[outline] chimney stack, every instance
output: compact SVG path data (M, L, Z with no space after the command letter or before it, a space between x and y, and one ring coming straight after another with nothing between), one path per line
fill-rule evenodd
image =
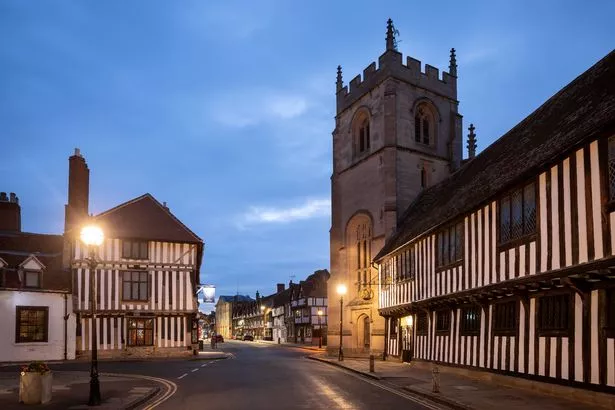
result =
M69 159L69 173L68 196L68 203L65 207L65 232L80 225L88 216L89 188L89 168L79 149L75 148L74 154Z
M283 283L278 283L277 286L277 293L283 292L285 289L285 284Z
M21 232L21 212L18 198L14 192L7 196L6 192L0 192L0 231L14 231Z

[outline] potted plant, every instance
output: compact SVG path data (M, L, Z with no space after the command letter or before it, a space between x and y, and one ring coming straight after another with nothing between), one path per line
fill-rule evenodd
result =
M44 362L36 361L22 367L20 375L19 403L30 404L45 404L51 400L52 386L52 372Z

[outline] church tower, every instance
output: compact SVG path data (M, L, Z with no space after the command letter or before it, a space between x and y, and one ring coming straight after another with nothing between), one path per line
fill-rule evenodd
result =
M398 220L411 202L427 187L438 183L460 167L462 153L462 118L458 112L457 89L457 68L455 50L451 50L449 70L440 74L438 69L426 64L422 72L420 60L408 57L404 65L401 53L397 51L396 31L390 18L387 23L386 49L379 59L350 81L349 86L344 85L341 66L337 70L335 128L333 132L333 174L331 178L332 212L332 225L330 231L330 254L331 276L328 282L329 311L328 346L330 353L336 354L339 348L340 332L340 297L336 291L339 284L346 284L347 292L343 297L343 350L346 355L381 354L384 348L385 322L378 312L378 272L370 263L396 229Z

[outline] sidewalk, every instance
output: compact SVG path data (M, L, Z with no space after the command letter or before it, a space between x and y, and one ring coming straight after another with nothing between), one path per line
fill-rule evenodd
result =
M103 402L97 409L133 409L152 398L160 391L160 387L153 381L125 376L114 376L101 374L99 378ZM73 410L89 408L87 404L89 392L90 372L53 371L52 401L43 405L31 405L26 407L35 409L40 408L47 410L69 409ZM19 373L7 372L0 374L0 408L4 410L19 409L24 409L24 405L19 403Z
M486 381L482 381L444 372L440 372L440 393L432 393L432 372L423 366L418 366L391 360L384 361L380 360L375 360L375 373L369 373L369 363L367 359L346 358L343 362L323 354L309 356L309 358L346 369L377 380L390 386L398 388L458 410L479 410L496 408L500 410L573 410L612 409L612 404L603 406L572 400L573 396L556 396L539 393L528 389L509 387Z

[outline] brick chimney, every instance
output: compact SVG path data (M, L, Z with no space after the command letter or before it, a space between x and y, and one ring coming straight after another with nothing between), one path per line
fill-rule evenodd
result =
M65 232L81 224L88 215L89 187L89 169L84 158L81 154L79 149L75 147L75 152L69 159L68 203L65 207Z
M21 231L21 212L18 198L14 193L10 193L10 196L7 196L6 192L0 192L0 231Z
M285 284L283 283L278 283L277 286L277 293L283 292L285 289Z

